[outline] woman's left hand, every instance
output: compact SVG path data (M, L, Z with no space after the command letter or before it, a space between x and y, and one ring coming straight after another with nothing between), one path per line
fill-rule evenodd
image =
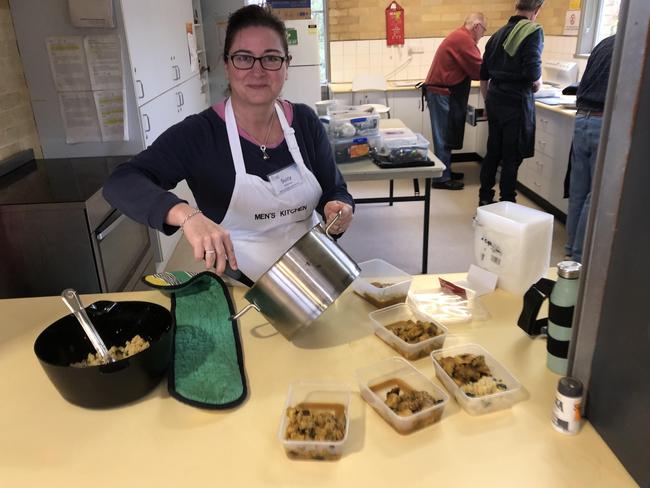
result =
M330 229L331 234L339 235L346 231L352 221L353 213L352 206L343 202L334 200L326 203L324 207L324 212L326 220L325 224L326 228L334 219L339 211L341 212L341 216Z

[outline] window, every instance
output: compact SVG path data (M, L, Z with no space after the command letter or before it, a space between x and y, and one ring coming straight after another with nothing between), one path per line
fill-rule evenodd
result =
M327 64L328 55L327 28L326 5L327 0L311 0L311 4L312 18L318 26L319 38L319 51L321 83L323 84L327 83L328 75L327 70L328 62Z
M619 11L621 0L582 0L581 19L580 33L578 38L576 55L581 56L589 55L594 46L598 44L601 40L616 33Z

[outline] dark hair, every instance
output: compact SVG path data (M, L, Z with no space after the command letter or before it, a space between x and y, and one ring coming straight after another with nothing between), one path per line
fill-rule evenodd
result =
M286 28L283 22L271 12L270 7L264 7L257 5L249 5L235 11L229 16L226 34L224 44L224 50L223 57L225 62L237 32L249 27L266 27L272 29L278 34L282 43L285 55L288 55L288 45L286 33Z
M517 0L515 8L518 10L527 11L533 11L541 7L545 0Z

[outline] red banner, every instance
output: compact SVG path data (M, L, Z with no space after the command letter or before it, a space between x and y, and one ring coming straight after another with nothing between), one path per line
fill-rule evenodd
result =
M397 2L393 1L385 10L386 24L386 33L387 45L404 45L404 10Z

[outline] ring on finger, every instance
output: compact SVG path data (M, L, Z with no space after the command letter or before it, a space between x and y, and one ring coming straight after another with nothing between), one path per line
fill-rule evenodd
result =
M206 250L205 252L206 256L208 254L216 254L216 250Z

